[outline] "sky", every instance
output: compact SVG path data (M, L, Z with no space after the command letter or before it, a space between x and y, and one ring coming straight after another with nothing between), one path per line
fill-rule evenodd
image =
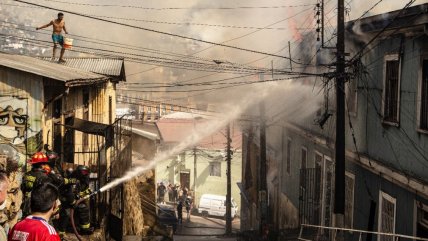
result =
M196 102L203 104L214 104L218 110L223 105L237 102L245 93L252 91L256 93L262 88L271 88L271 84L257 84L207 91L194 91L200 89L209 89L213 86L170 88L147 88L147 86L158 87L164 84L191 83L211 83L227 78L237 77L242 74L218 73L194 66L189 69L184 69L161 66L156 61L161 57L173 58L178 65L184 61L200 61L211 64L214 59L227 66L247 65L257 68L269 68L289 70L291 62L287 59L200 42L159 33L160 32L229 45L245 49L289 57L289 42L291 57L299 62L301 55L311 56L320 44L315 39L307 36L315 36L316 20L315 0L266 0L262 1L248 0L180 0L149 0L145 1L139 0L27 0L31 2L65 11L66 26L70 34L84 36L84 38L75 38L74 45L115 51L130 54L134 57L149 56L149 64L136 63L132 59L126 62L127 83L118 88L127 88L126 95L142 98L160 100L183 105ZM58 11L39 8L31 8L27 5L10 0L2 0L0 6L3 12L9 12L9 21L27 24L29 29L45 24L56 17ZM358 18L379 1L365 0L349 0L344 2L347 10L346 21ZM366 14L368 16L402 8L408 1L383 0ZM326 0L326 35L330 36L335 32L336 12L336 1ZM108 23L67 13L66 11L89 15L157 31L155 32ZM313 102L306 104L311 105L323 99L317 90L311 94L304 92ZM258 80L260 76L248 76L230 81L251 81ZM279 92L277 97L271 99L274 104L288 100ZM50 41L50 36L38 34L35 38ZM178 55L173 57L159 54L159 52ZM294 65L294 71L303 71L304 69ZM425 0L417 0L413 5L422 4ZM148 92L151 90L167 90L167 92ZM316 81L314 76L304 82ZM116 47L106 45L115 41ZM285 78L289 76L274 76L272 78ZM184 92L177 93L170 90L179 90ZM326 44L334 45L334 40ZM272 76L263 76L266 80ZM332 57L326 53L327 58ZM160 83L150 85L147 83ZM146 51L140 50L147 47Z

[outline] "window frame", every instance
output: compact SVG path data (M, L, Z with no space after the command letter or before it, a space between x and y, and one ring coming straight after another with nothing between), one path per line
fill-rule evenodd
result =
M216 161L212 161L210 162L209 163L209 176L212 177L220 177L222 176L221 169L221 162ZM212 167L216 167L213 165L218 165L218 173L214 173L213 170L216 169ZM211 175L213 174L219 174L217 175Z
M287 148L286 153L287 151L286 162L286 172L290 177L291 173L291 161L292 145L292 140L291 138L287 138L287 145L286 143Z
M394 204L394 218L393 231L392 231L395 235L396 225L396 207L397 209L396 202L396 198L395 198L391 196L387 193L380 190L379 193L379 200L378 219L378 232L383 232L385 231L381 230L382 224L382 213L383 199L384 199ZM381 239L381 235L378 235L377 240L378 241L382 241Z
M303 146L301 146L300 157L300 168L303 169L303 153L304 151L306 155L305 158L305 166L304 164L305 168L304 166L305 169L308 168L308 151L307 147Z
M421 120L422 96L422 88L423 68L423 64L424 60L427 61L428 61L428 53L424 52L426 53L422 53L420 59L420 63L418 71L418 80L417 107L417 115L416 119L417 123L416 122L417 130L418 132L428 134L428 128L426 129L421 128Z
M382 101L382 123L385 124L398 127L400 123L400 111L401 89L401 62L400 58L399 53L390 53L392 54L386 54L384 57L383 76L383 80ZM397 97L397 117L396 115L397 122L389 121L390 120L385 120L385 111L386 89L386 78L387 80L386 72L387 62L390 61L395 61L393 60L398 61L398 81L397 86L398 84Z
M346 99L346 107L349 112L350 115L354 117L357 117L358 109L358 79L356 78L349 81L347 87L345 91ZM354 91L355 93L354 98L354 102L351 110L350 111L349 99L351 91ZM352 82L352 86L351 84Z

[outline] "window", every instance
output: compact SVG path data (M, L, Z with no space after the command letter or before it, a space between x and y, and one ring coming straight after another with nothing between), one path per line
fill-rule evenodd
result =
M348 110L351 114L356 115L357 111L357 89L358 91L357 84L357 79L352 79L352 80L348 82L348 87L346 90L346 98L347 96L346 102Z
M388 55L385 57L384 74L383 104L383 119L385 123L398 124L399 120L399 111L400 89L400 65L399 60L398 55Z
M219 162L210 162L209 166L210 176L216 176L221 177L221 163Z
M353 214L354 198L354 194L355 176L354 174L346 172L345 179L345 218L344 222L345 228L353 229Z
M395 233L395 225L396 203L396 199L385 193L381 191L380 190L379 199L379 208L380 206L378 218L379 216L378 225L378 231L384 233ZM394 237L390 236L386 236L378 235L378 241L393 241Z
M419 129L426 131L428 131L428 56L424 56L421 62L421 70L419 88Z
M291 139L288 139L287 142L287 148L286 153L287 151L286 164L286 170L288 174L290 174L291 164Z
M306 173L307 159L307 149L304 147L302 147L301 150L301 166L300 175L301 181L300 179L301 186L302 188L306 188Z
M306 169L307 165L307 149L304 147L302 147L301 150L301 169Z

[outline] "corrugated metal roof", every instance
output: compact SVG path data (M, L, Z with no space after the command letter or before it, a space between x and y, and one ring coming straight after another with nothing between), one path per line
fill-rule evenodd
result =
M14 69L31 73L41 76L61 81L66 82L66 85L75 85L91 83L97 83L101 81L105 81L109 79L109 77L79 69L68 67L57 63L44 61L36 58L20 55L8 54L4 53L0 53L0 66L8 67Z
M124 75L124 60L119 58L99 58L89 57L91 58L83 57L75 57L73 58L65 58L66 62L61 64L69 67L76 68L80 69L99 74L115 77L121 77L121 80L125 80ZM49 57L44 57L41 59L49 61L52 59Z

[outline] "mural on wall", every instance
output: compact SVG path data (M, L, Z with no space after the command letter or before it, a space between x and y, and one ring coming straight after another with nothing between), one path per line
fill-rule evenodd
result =
M0 154L6 155L8 159L20 166L24 165L27 158L25 156L26 153L34 153L42 146L41 125L41 111L37 115L35 110L29 106L27 99L23 99L11 97L0 97ZM27 149L25 145L27 142Z

